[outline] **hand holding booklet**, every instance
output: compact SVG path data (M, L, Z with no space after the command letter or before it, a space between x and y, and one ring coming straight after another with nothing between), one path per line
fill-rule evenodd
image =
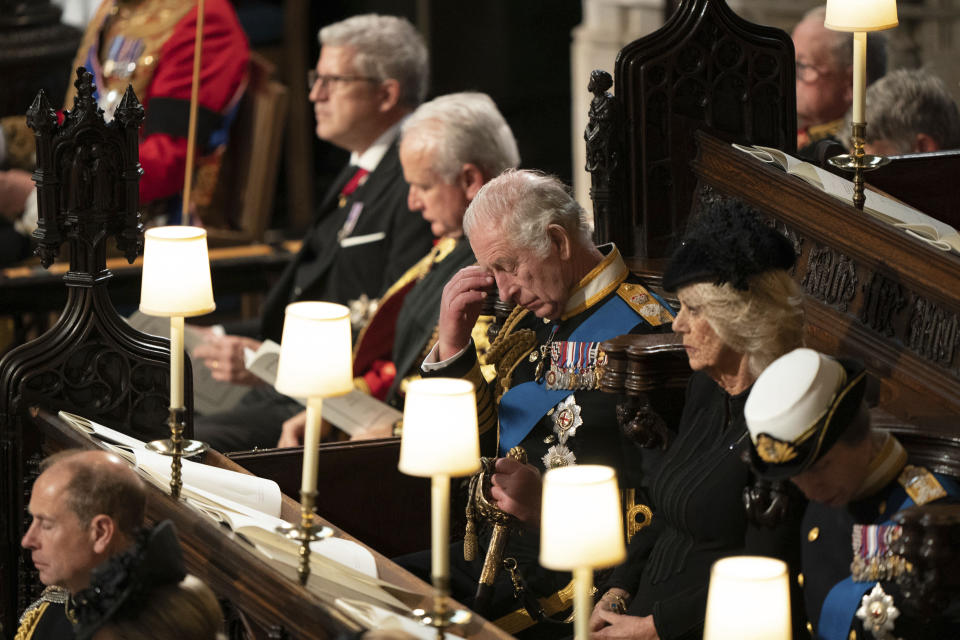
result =
M400 411L370 395L356 389L344 395L324 399L322 406L322 418L351 436L363 430L381 425L390 427L403 416ZM270 340L265 340L257 351L247 350L245 357L245 365L250 372L271 385L275 384L280 351L280 345ZM303 399L298 399L301 403L305 403Z
M960 252L960 236L956 229L909 206L880 194L867 188L865 192L864 212L874 218L898 228L940 250ZM814 165L803 161L775 148L760 146L748 146L733 144L733 147L763 162L776 165L787 173L798 177L824 192L847 202L852 202L854 190L852 182Z

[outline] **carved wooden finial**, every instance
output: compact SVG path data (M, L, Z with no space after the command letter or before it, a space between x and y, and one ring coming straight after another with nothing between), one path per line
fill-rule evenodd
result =
M140 221L138 182L142 171L139 164L139 127L144 119L144 111L132 89L128 88L117 108L114 121L108 124L94 96L94 75L81 67L76 70L76 94L73 106L60 125L44 93L39 93L28 113L27 123L36 131L37 159L38 229L33 233L38 245L36 251L45 266L49 266L59 254L61 245L68 239L71 243L71 268L68 282L78 286L88 286L100 279L106 268L105 254L100 247L111 235L130 262L135 259L142 245L142 225Z
M57 123L57 119L56 112L50 103L43 89L41 89L28 109L26 113L26 121L29 126L36 131L50 131Z
M97 105L93 95L95 91L94 81L94 76L83 67L77 67L77 78L74 83L77 90L77 94L74 101L74 108L82 108L89 105Z
M134 92L132 85L129 84L115 111L115 119L124 129L131 126L138 127L143 121L145 116L144 109Z
M587 89L597 97L603 96L613 85L613 80L609 73L603 70L595 69L591 73Z

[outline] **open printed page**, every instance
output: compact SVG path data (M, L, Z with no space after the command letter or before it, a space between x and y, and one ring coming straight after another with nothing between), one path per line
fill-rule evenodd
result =
M389 427L402 418L402 413L393 407L359 390L354 390L344 395L324 399L322 405L322 418L340 429L349 435L353 435L363 430L383 426ZM276 379L280 348L277 343L267 340L256 351L248 350L245 359L246 368L272 386ZM305 404L304 399L297 399L301 404Z
M132 449L145 447L145 443L141 440L99 424L76 414L64 411L61 411L57 414L70 425L79 431L99 440L128 447Z
M824 189L820 174L821 170L811 164L794 157L778 149L761 146L748 146L735 143L731 145L738 150L748 154L764 163L777 165L787 173L799 177L820 189Z
M248 387L215 380L210 371L201 361L191 359L193 375L194 407L199 414L209 414L227 410L235 406L248 391ZM136 311L125 320L133 327L145 333L166 338L170 336L170 318L151 316ZM204 339L203 333L186 324L184 334L184 346L189 355Z
M390 593L410 594L404 589L379 579L375 560L370 551L355 542L339 538L329 538L311 543L311 590L331 601L338 597L356 598L394 608L404 608L404 603ZM299 544L276 531L277 527L289 524L279 518L266 515L239 504L202 490L184 491L186 501L216 521L227 526L250 543L265 557L294 570L299 565Z
M207 491L221 498L235 502L268 515L278 517L281 509L281 492L276 482L263 478L198 463L185 459L182 463L182 480L185 489L198 489ZM169 483L171 471L170 457L141 448L135 450L137 465L162 483Z
M878 193L868 188L865 191L864 212L881 221L901 229L935 248L944 251L960 251L960 234L951 226L927 215L914 208ZM853 182L774 148L733 144L733 147L765 163L777 165L790 174L797 176L832 196L847 202L852 202L854 193Z
M260 512L274 516L280 516L281 492L276 482L255 476L210 466L184 459L182 463L182 477L185 488L200 488ZM123 447L115 450L162 485L169 485L171 470L170 457L148 450L144 442L131 436L124 434L72 413L62 411L58 414L71 426L93 438ZM124 448L131 453L125 455Z
M423 624L408 615L404 615L366 602L345 598L340 598L335 601L336 607L349 617L367 628L382 631L398 631L423 640L435 640L439 637L435 628ZM446 640L460 640L460 636L445 632L442 637Z

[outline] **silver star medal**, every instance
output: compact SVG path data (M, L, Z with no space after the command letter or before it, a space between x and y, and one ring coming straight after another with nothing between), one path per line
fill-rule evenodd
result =
M554 431L557 437L558 443L550 447L542 459L545 469L574 465L576 461L575 455L566 445L568 438L576 435L577 428L583 424L581 416L581 408L576 403L575 395L571 394L557 405L553 411Z
M892 632L896 618L900 616L900 612L894 605L893 598L884 592L879 582L877 582L870 593L862 597L860 608L856 612L856 616L861 619L865 630L871 632L876 640L894 640L895 636Z

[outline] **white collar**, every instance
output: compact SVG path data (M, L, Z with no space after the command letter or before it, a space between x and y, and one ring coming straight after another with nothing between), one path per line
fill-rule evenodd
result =
M349 164L355 166L362 168L372 173L377 167L379 163L387 151L398 135L404 118L393 125L385 131L361 154L355 152L351 152Z
M589 273L584 276L572 291L564 307L561 320L565 319L582 312L604 298L617 288L629 276L629 271L616 246L611 243L598 247L600 251L607 254Z

